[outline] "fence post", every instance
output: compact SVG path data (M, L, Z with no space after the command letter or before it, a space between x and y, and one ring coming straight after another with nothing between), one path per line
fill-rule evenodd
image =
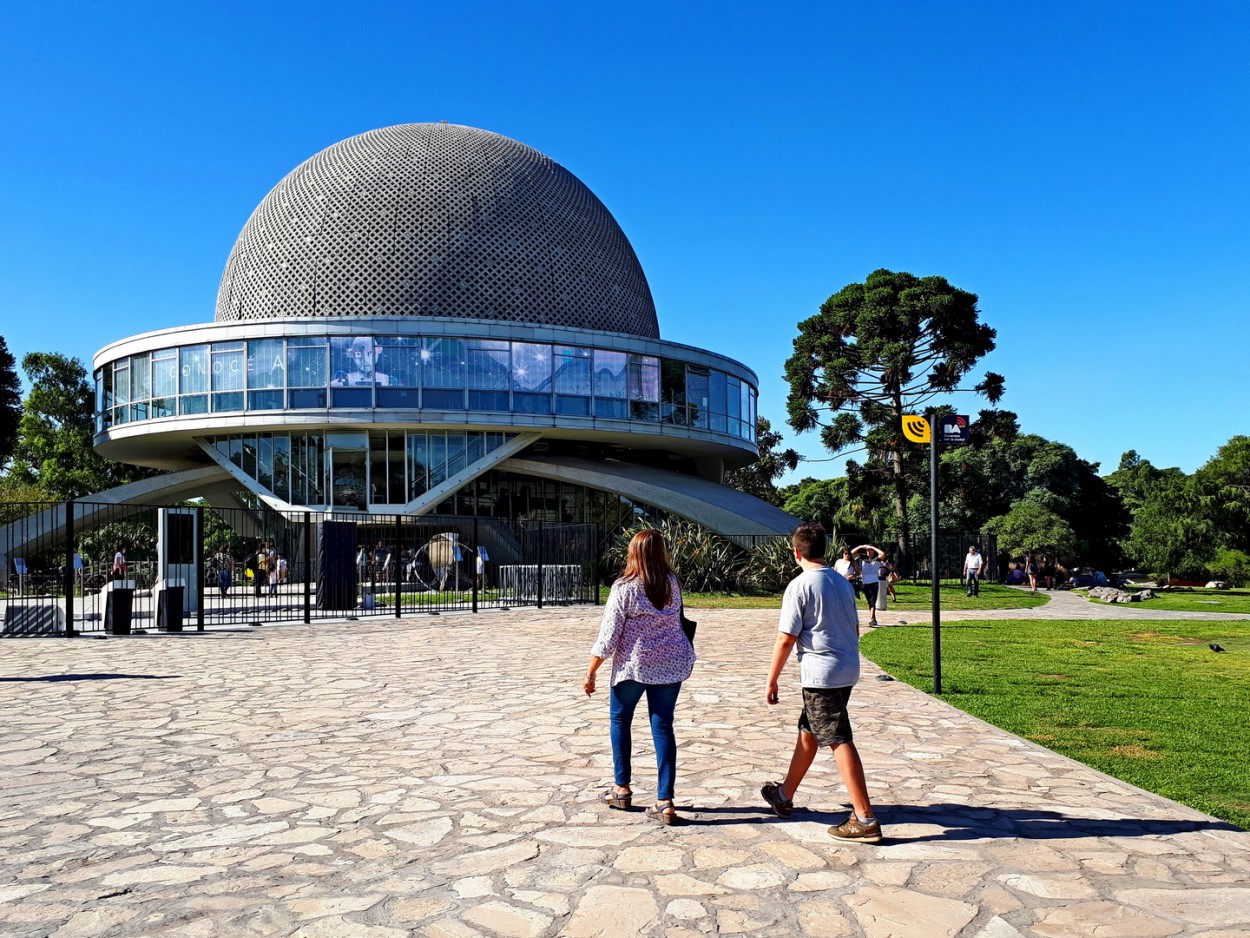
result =
M196 623L197 631L201 632L205 631L205 599L204 576L205 571L204 556L204 509L202 505L196 507L196 526L195 553L194 562L197 573L196 578Z
M536 559L537 575L536 592L537 608L542 610L543 606L544 554L543 531L543 522L540 518L537 522L537 539Z
M402 515L395 514L395 544L392 554L392 569L395 587L395 617L398 619L402 618L401 604L402 596L401 571L401 547L403 535L402 526Z
M594 605L600 605L600 583L599 572L602 559L601 547L603 543L599 524L595 522L594 527L594 533L593 548L590 552L592 556L593 570L592 578L593 586Z
M311 558L311 512L305 511L303 515L303 536L304 598L303 621L308 625L311 621L311 579L312 575Z
M478 611L479 590L478 581L478 568L480 561L479 522L476 514L473 518L472 533L474 557L472 575L472 611L475 615Z
M66 620L65 627L65 636L69 638L74 637L76 633L74 627L74 599L76 572L74 568L74 500L70 499L65 502L65 561L63 581Z

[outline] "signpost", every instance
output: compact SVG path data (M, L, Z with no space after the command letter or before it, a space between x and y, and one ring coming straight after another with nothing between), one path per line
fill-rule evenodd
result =
M905 437L912 442L930 444L930 521L931 527L930 542L933 674L935 696L941 692L940 578L938 545L937 484L939 442L955 445L966 443L968 438L969 420L968 415L946 415L939 418L937 429L933 425L933 419L917 415L904 415L902 419L902 427Z

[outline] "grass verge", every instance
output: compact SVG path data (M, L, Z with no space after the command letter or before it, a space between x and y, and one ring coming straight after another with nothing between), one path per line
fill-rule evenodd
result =
M1250 830L1250 622L1150 621L997 621L959 622L943 625L943 700L986 721L1133 784ZM901 626L877 630L863 637L863 654L896 677L930 693L932 689L931 631L928 626ZM1223 654L1210 651L1213 641L1227 650Z
M1189 591L1155 593L1154 598L1133 604L1133 609L1198 612L1250 613L1250 590L1243 589L1221 590L1212 590L1195 588Z
M1049 601L1045 592L1034 593L994 584L983 584L979 598L968 597L958 581L950 580L942 583L941 603L943 610L1029 608L1042 605ZM684 592L683 601L691 608L772 609L781 609L781 595L751 596L728 594ZM890 608L899 611L929 611L931 607L931 591L928 584L896 583L898 601L890 600ZM601 601L606 601L609 587L603 586L600 593ZM865 601L861 598L857 604L861 610L866 609Z

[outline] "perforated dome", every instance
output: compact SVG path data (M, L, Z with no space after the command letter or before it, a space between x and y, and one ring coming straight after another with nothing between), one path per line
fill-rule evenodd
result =
M659 338L658 323L649 287L636 255L618 224L598 198L570 172L537 151L503 136L458 124L430 123L388 127L349 138L317 154L288 174L262 201L244 227L230 255L219 290L216 321L371 315L458 317L576 327Z

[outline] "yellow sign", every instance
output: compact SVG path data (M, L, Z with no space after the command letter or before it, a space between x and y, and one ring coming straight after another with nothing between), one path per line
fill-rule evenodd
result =
M929 422L925 417L916 415L904 415L902 419L902 429L907 439L916 443L928 443L931 439L931 430Z

